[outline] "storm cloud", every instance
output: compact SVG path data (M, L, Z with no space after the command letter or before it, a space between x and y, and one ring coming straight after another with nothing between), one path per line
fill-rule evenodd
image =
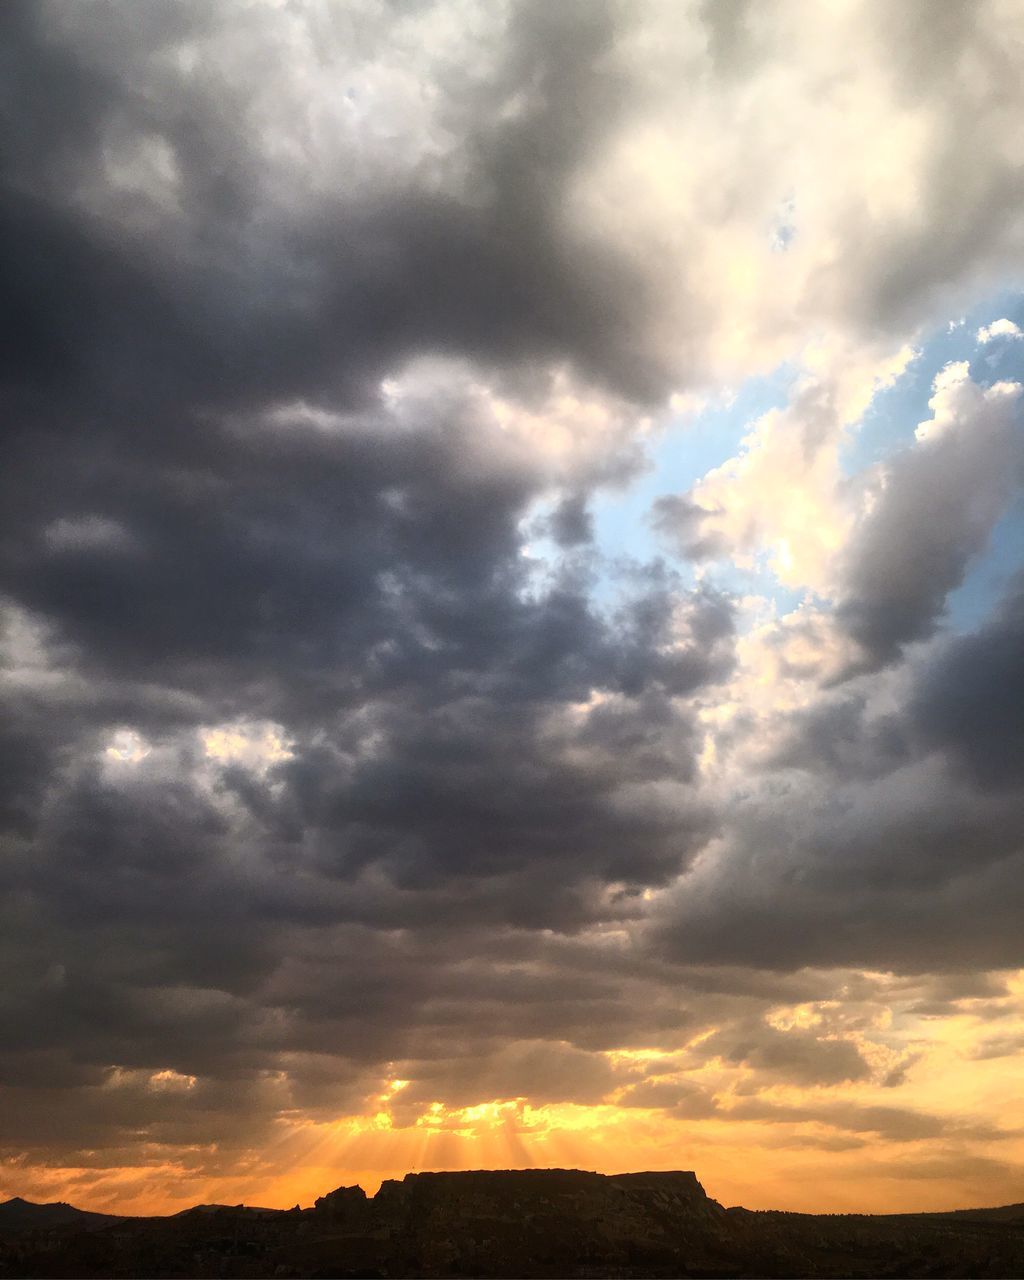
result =
M693 1122L799 1120L755 1098L760 1088L892 1087L913 1060L866 1024L779 1023L780 1006L847 1000L864 970L914 985L1022 965L1020 579L994 610L953 627L948 604L1017 498L1022 479L1019 382L951 360L934 372L930 417L881 460L844 473L839 456L875 398L905 375L921 332L1021 273L1024 238L1018 158L1020 13L995 3L948 11L866 4L833 14L796 5L469 4L56 3L0 10L0 280L6 302L0 365L5 460L0 479L0 1083L7 1093L0 1154L16 1168L192 1168L212 1177L267 1146L277 1126L385 1113L397 1131L447 1110L501 1102L661 1111ZM657 451L686 421L788 362L800 371L783 405L754 412L735 455L681 488ZM911 1140L947 1132L940 1118L835 1101L813 1111L838 1131ZM634 521L665 543L615 546L607 512L639 486L656 494ZM804 602L767 622L743 573L766 563ZM1011 1030L983 1042L1000 1055L1020 1043ZM841 181L827 166L849 144Z

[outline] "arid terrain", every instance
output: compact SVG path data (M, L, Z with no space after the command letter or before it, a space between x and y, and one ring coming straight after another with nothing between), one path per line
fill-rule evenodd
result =
M342 1187L317 1200L314 1208L285 1210L204 1204L170 1217L119 1217L85 1212L63 1204L35 1205L17 1198L0 1205L0 1277L308 1277L473 1276L670 1277L1024 1277L1024 1204L944 1213L885 1215L810 1215L724 1207L708 1197L692 1171L611 1175L555 1169L408 1174L402 1181L386 1181L371 1199L358 1187Z

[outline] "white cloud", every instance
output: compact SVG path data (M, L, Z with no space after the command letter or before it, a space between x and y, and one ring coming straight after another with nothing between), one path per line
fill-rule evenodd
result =
M798 0L763 11L711 6L710 31L681 20L678 4L653 3L632 7L635 21L613 52L613 69L642 86L632 106L575 179L569 209L588 232L655 267L650 289L661 310L653 337L699 376L728 380L775 365L817 333L911 332L943 303L950 315L1004 275L1007 261L1022 260L1024 221L1015 191L1020 145L1009 143L1019 69L1004 51L1022 37L1024 14L1013 6L981 5L960 11L921 37L934 12L907 4L895 20L890 9L872 3L808 6ZM781 210L785 210L786 253L772 244Z
M794 587L809 587L826 596L835 589L834 565L857 515L848 496L840 467L840 448L850 427L861 417L877 391L892 385L917 355L907 344L885 354L855 351L820 342L804 353L808 373L797 383L785 408L768 411L754 422L736 455L706 474L687 495L703 511L697 537L707 540L741 567L753 567L762 556L781 583Z
M999 2L960 6L936 22L933 10L907 4L897 13L869 1L808 7L802 0L781 0L769 10L648 1L616 9L615 32L577 84L608 108L587 121L578 153L527 173L555 196L566 255L622 260L637 267L636 354L653 360L676 390L703 389L773 367L824 331L862 342L869 334L911 332L943 303L947 316L1024 258L1024 218L1016 187L1022 151L1016 127L1016 95L1024 9ZM84 166L76 199L100 216L135 227L142 221L160 226L177 251L192 241L191 202L181 199L181 139L148 121L183 118L218 97L217 128L246 130L218 139L244 175L254 205L245 251L277 262L282 246L262 238L280 219L306 216L327 199L338 208L411 190L480 210L495 196L491 160L513 125L552 119L552 86L529 76L543 61L529 42L516 44L529 22L506 3L459 2L406 9L354 3L339 7L209 4L195 29L154 40L149 22L126 23L119 7L45 5L55 38L73 42L77 61L102 77L115 72L149 104L145 129L114 121L104 136L102 165Z
M968 361L949 362L933 379L933 395L928 402L934 416L919 423L915 431L915 438L920 443L928 443L956 429L972 429L974 418L987 407L998 408L1019 397L1022 388L1018 383L1001 381L984 390L970 378ZM998 417L1004 432L1009 430L1010 424L1003 411Z
M199 735L206 756L220 764L240 763L261 771L292 756L292 751L284 730L280 725L264 724L226 724L204 728Z
M1024 335L1020 328L1012 321L1006 318L994 320L990 325L981 327L977 332L977 341L981 344L986 344L998 338L1021 339Z
M128 729L119 729L113 735L104 752L105 759L116 765L135 765L148 756L152 748L138 732Z

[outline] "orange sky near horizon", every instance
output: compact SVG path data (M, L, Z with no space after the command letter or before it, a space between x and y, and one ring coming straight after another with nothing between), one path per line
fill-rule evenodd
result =
M495 1099L462 1108L436 1103L402 1111L399 1104L410 1083L393 1077L368 1101L364 1114L326 1121L293 1112L277 1117L270 1141L249 1151L182 1148L173 1153L143 1144L136 1164L108 1164L98 1152L95 1164L72 1168L8 1165L0 1174L0 1193L39 1200L64 1199L82 1208L121 1213L173 1213L197 1203L245 1203L277 1207L306 1206L335 1186L359 1184L372 1195L382 1180L415 1171L484 1168L570 1167L610 1173L657 1169L694 1169L709 1195L725 1204L808 1212L890 1212L933 1211L1017 1202L1023 1197L1024 1134L1012 1102L1024 1096L1024 1059L1008 1049L1024 1035L1024 972L1003 975L1007 990L993 1039L991 1001L964 1000L957 1016L908 1019L903 1031L905 1076L895 1087L879 1078L801 1088L789 1083L765 1086L749 1068L712 1059L696 1070L678 1071L685 1050L631 1050L609 1055L624 1084L598 1105L554 1103L534 1106L526 1099ZM681 1116L666 1108L621 1105L620 1099L639 1082L664 1087L681 1082L715 1100L710 1114ZM868 1032L851 1033L860 1051L884 1067L894 1054ZM822 1013L809 1005L778 1012L780 1025L814 1024ZM878 1010L878 1025L891 1033L891 1010Z

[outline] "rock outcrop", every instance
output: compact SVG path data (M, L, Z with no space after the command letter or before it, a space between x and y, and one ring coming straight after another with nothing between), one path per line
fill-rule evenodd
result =
M340 1187L315 1200L314 1210L322 1219L335 1222L360 1221L367 1211L367 1198L363 1188L357 1185Z

